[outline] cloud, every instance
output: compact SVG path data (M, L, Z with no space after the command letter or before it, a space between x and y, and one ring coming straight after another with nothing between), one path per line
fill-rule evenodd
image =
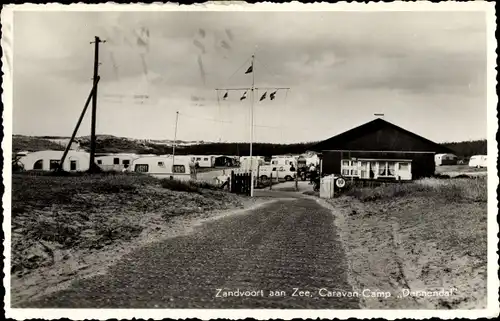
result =
M49 88L36 99L29 94L35 78L41 82L48 78L53 88L76 88L83 93L89 90L93 71L94 48L90 43L96 35L107 41L100 46L100 94L150 95L153 107L163 104L169 108L197 107L200 113L211 113L217 106L215 88L249 86L253 77L258 86L269 87L274 86L291 87L288 105L298 111L305 105L324 110L333 101L344 99L347 106L357 97L369 93L381 99L390 100L394 92L405 92L405 99L411 100L420 95L438 95L447 94L480 100L485 95L486 45L484 14L477 12L194 12L19 12L15 14L14 43L14 80L18 96L23 96L21 110L37 109L40 104L58 104L58 100L71 101L71 90L63 91ZM255 74L245 75L252 53L256 53ZM203 100L204 106L193 106Z

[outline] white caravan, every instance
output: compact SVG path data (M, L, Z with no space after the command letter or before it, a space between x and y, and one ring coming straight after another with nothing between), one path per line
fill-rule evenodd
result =
M101 156L96 157L96 164L102 169L106 171L121 171L128 168L134 159L141 157L140 155L134 154L118 153L120 154L113 154Z
M264 165L264 161L262 157L258 156L252 156L251 160L249 156L245 156L245 158L240 158L240 165L238 173L239 172L247 172L251 169L255 172L256 172L259 166Z
M187 158L179 158L175 157L175 163L173 167L173 157L159 156L148 156L144 157L141 157L134 160L131 165L130 171L147 174L157 178L168 178L186 181L191 180L196 180L196 172L193 163Z
M191 156L191 160L201 168L209 168L214 167L215 160L215 156L211 155L189 155Z
M25 170L35 170L48 171L57 169L60 161L64 152L60 151L47 150L45 151L30 152L20 158L19 161L23 166ZM74 172L79 171L87 171L89 168L90 157L89 153L82 151L75 151L69 150L63 165L63 171L70 171Z
M296 166L297 164L297 157L291 156L273 156L271 160L271 165L277 166L280 165L292 165L292 164Z
M471 157L469 161L469 167L477 167L475 168L487 167L487 155L475 155Z

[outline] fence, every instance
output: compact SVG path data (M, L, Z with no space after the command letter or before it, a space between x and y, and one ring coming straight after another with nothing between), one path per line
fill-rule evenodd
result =
M251 180L251 174L249 173L235 173L233 170L231 173L230 185L230 189L231 193L242 194L250 196Z

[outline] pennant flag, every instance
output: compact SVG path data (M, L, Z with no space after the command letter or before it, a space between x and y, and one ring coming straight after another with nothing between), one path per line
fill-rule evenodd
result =
M246 99L247 92L245 90L245 92L241 98L240 97L240 101Z
M246 74L252 73L253 71L253 62L252 64L247 70L245 73Z
M226 92L223 97L224 101L227 97L228 99L228 92Z
M266 92L261 96L260 101L264 100L266 98L267 92Z
M274 91L274 92L270 94L270 100L274 100L275 98L276 92L278 91Z

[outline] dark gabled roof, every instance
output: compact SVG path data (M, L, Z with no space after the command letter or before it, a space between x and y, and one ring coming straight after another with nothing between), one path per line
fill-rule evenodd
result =
M382 128L391 128L409 135L418 140L425 142L431 146L435 147L435 152L450 153L454 153L453 151L446 147L425 138L380 118L374 120L337 135L320 142L312 147L311 149L315 151L322 151L330 149L333 146L343 146L347 142L351 141L357 138L374 132Z

